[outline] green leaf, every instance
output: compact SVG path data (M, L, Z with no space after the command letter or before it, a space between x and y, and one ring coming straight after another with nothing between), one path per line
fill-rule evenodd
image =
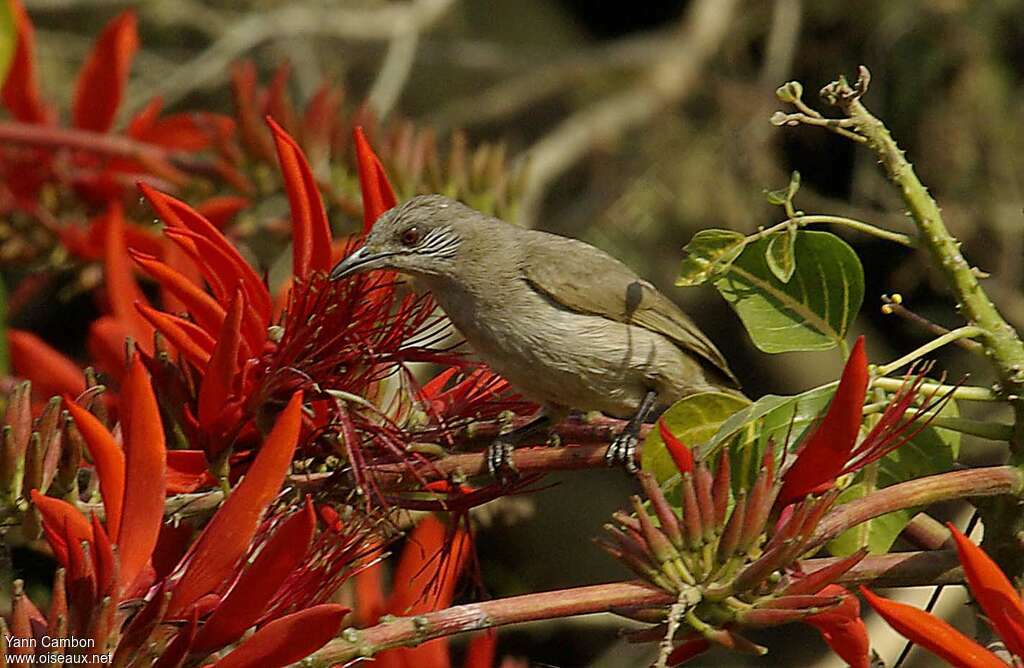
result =
M15 50L17 38L17 33L11 3L6 0L0 3L0 84L6 81L6 77L8 73Z
M782 231L770 237L765 257L767 265L775 277L784 283L788 283L795 271L796 266L795 255L795 245L797 234L796 226L788 226Z
M702 392L685 397L674 404L661 416L672 433L678 437L687 445L692 448L704 443L718 431L724 420L749 404L748 400L737 395L718 392ZM646 437L642 450L642 469L654 473L659 482L663 482L678 473L661 437L658 429L651 429Z
M930 427L923 430L908 442L879 461L876 487L883 488L901 482L950 470L958 455L961 437L959 433L935 427ZM912 508L889 513L844 533L829 543L829 549L835 556L845 556L857 550L864 539L871 553L880 554L888 552L902 530L919 510ZM838 503L844 503L863 496L867 490L863 481L857 481L840 495ZM954 401L949 401L938 414L943 417L959 417L958 407Z
M746 240L744 235L735 231L719 229L710 229L699 231L683 249L687 255L681 263L680 274L676 281L676 286L689 286L698 285L719 275L728 269L729 265L743 250Z
M855 253L845 242L830 233L817 231L799 231L796 236L794 246L796 266L791 281L784 283L769 268L766 258L768 239L762 239L746 246L743 251L731 264L726 275L715 281L715 286L738 314L756 346L764 352L774 353L804 350L825 350L835 347L844 337L862 302L864 288L863 269Z

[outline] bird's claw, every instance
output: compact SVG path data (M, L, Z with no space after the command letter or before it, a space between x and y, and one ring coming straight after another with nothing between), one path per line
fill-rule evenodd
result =
M606 464L611 467L614 466L623 466L629 474L635 474L638 470L635 459L638 442L638 436L627 430L616 437L609 446L605 456Z
M519 478L519 473L512 461L511 456L515 446L507 440L500 437L489 445L485 456L488 473L502 485L514 482Z

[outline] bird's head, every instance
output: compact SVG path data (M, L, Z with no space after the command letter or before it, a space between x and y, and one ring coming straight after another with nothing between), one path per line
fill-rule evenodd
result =
M444 276L453 270L465 227L477 212L455 201L440 195L428 195L416 197L384 213L376 222L361 247L338 263L331 272L331 279L336 280L357 273L373 269L388 269L419 276Z

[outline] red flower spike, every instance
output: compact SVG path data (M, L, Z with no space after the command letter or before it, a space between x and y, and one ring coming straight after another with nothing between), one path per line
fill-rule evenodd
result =
M867 602L894 630L957 668L1007 668L1007 664L972 639L963 634L942 619L909 605L886 599L873 593L865 587L861 585L860 592Z
M155 547L163 520L166 489L165 476L166 472L165 437L158 406L148 375L138 355L134 355L127 378L120 396L122 426L124 430L126 468L123 510L120 527L115 540L119 550L121 581L124 588L130 587L145 568Z
M349 609L335 604L321 604L270 622L219 661L212 665L218 668L279 668L303 659L322 647L337 634Z
M362 127L356 126L353 131L360 184L362 194L364 223L364 234L368 233L374 223L383 213L396 205L397 200L382 165L370 146Z
M840 585L831 584L820 591L821 596L838 596L843 599L839 605L824 612L806 617L804 622L816 628L821 634L830 648L852 668L870 668L870 644L865 624L860 615L860 604L856 597Z
M271 599L290 574L303 563L315 530L316 516L308 497L305 507L289 516L275 532L253 561L245 570L207 620L192 647L192 651L212 651L227 645L241 637L247 628L255 624Z
M241 290L237 290L231 303L219 337L202 380L199 392L198 419L203 428L211 428L224 409L233 391L233 386L238 370L242 314L246 305L245 295Z
M152 349L152 327L140 316L135 307L136 303L149 304L136 281L127 254L122 207L120 203L115 201L110 206L107 212L107 229L105 263L105 276L108 300L113 317L123 324L129 334L140 348L149 353Z
M107 24L78 76L72 108L73 123L75 127L98 132L106 132L111 128L124 91L132 61L138 48L135 12L127 11L117 16Z
M56 559L66 568L68 564L68 550L66 535L71 535L73 540L77 542L85 541L91 544L93 539L91 526L88 520L72 505L64 501L43 495L36 490L32 490L30 494L32 502L39 511L47 540L54 552Z
M863 337L859 336L846 364L837 390L822 421L808 438L792 466L783 475L783 484L778 503L784 505L801 498L834 480L846 465L855 444L862 419L863 404L868 383L867 359L865 354Z
M951 523L946 523L955 542L959 560L962 564L969 589L983 610L990 624L1005 643L1008 650L1018 657L1024 658L1024 606L1018 593L1000 569L984 551L963 534Z
M174 589L167 613L172 616L179 615L201 597L209 593L230 576L239 560L245 553L255 533L262 513L278 492L289 467L297 444L301 423L302 393L295 393L265 440L248 472L206 527L194 545L186 562L184 573Z
M172 641L162 651L156 662L152 664L152 668L179 668L183 665L191 650L197 632L199 615L197 610L194 610L185 626L177 633Z
M123 508L126 473L126 461L124 452L107 429L94 415L75 403L70 397L64 396L64 402L85 442L95 466L104 507L109 536L116 544L118 540Z
M7 76L0 91L0 99L16 120L27 123L38 124L47 124L53 121L53 111L41 99L37 84L34 63L34 28L20 0L9 0L16 28L16 44Z
M659 433L676 467L680 473L684 473L693 471L694 467L693 455L689 448L671 432L663 419L659 419L658 422Z
M85 390L85 378L79 366L35 335L23 330L9 329L7 335L13 369L17 375L32 381L36 396L46 397L64 394L77 395Z
M266 120L273 134L279 162L290 207L293 230L293 274L296 279L305 280L311 271L328 272L331 267L331 232L321 196L309 165L301 149L291 136L271 118L267 116Z

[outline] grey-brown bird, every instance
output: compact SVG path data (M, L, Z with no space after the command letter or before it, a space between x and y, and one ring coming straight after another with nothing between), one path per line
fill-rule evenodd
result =
M336 280L357 272L385 268L411 275L429 291L480 359L544 409L535 421L497 439L488 449L488 469L500 478L514 473L510 463L511 449L527 436L554 423L572 409L599 412L630 421L608 450L609 463L620 462L633 472L640 424L682 397L702 391L737 387L737 382L719 350L677 306L618 259L582 241L511 225L440 195L418 196L386 212L376 222L362 246L335 266L330 277Z

